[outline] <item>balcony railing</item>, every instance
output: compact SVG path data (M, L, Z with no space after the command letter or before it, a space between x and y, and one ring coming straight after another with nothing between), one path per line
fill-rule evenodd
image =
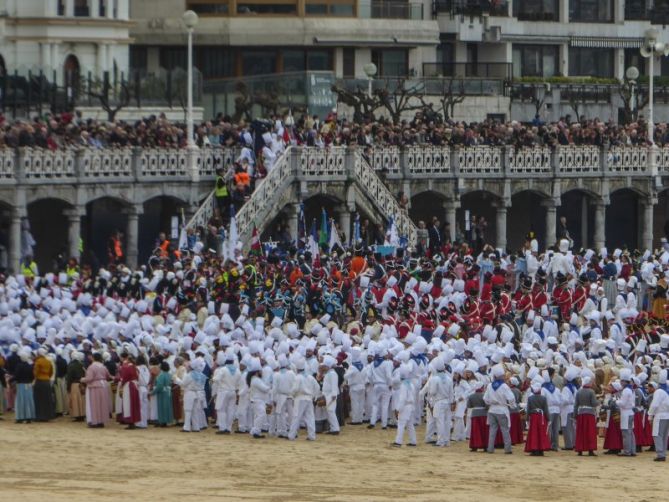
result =
M448 13L452 16L458 15L463 16L479 17L485 14L492 16L497 16L508 17L508 0L433 0L433 14L436 15L440 13Z
M476 78L483 78L509 80L512 78L512 63L481 63L459 62L439 62L437 63L423 63L423 77L456 77L461 78L465 77Z
M361 1L358 6L359 17L363 18L382 19L395 19L418 20L423 19L423 4L415 2L407 2L399 0L374 0L372 1Z

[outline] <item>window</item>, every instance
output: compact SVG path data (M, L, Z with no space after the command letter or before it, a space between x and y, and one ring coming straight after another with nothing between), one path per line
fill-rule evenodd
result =
M130 46L129 58L130 68L136 70L146 70L148 66L148 50L146 46Z
M558 46L544 45L525 45L515 44L513 47L513 73L514 77L550 77L555 76L558 72L558 54L559 50Z
M400 49L384 49L380 50L372 50L372 62L377 66L378 76L382 77L389 76L408 76L408 50Z
M242 15L293 15L297 14L297 4L284 0L255 0L237 4L237 14Z
M228 0L190 0L188 3L188 8L201 15L227 15L229 12L229 5Z
M301 72L306 70L305 54L304 50L286 50L282 52L283 56L283 72Z
M159 59L161 67L168 70L172 70L177 68L186 69L188 65L187 50L186 48L178 47L160 47L160 55Z
M201 71L204 78L223 78L233 76L233 57L228 49L219 47L197 47L195 55L195 65Z
M569 51L569 74L572 76L588 76L609 78L613 77L613 69L614 53L613 49L591 48L576 48L572 47Z
M343 77L348 78L353 78L355 75L355 48L343 48Z
M597 22L602 23L613 22L614 11L613 6L613 0L570 0L570 14L569 16L570 22Z
M331 52L328 50L311 50L307 52L307 70L312 71L332 71L332 61Z
M624 59L625 63L624 70L626 71L629 67L634 66L638 69L640 75L645 75L645 58L642 57L638 49L634 48L635 49L624 49ZM664 62L666 58L661 58L664 67Z
M307 16L312 15L316 16L321 15L328 15L342 17L354 17L356 14L356 4L355 0L306 0L305 5L305 12Z
M275 64L276 60L276 51L242 51L241 55L242 61L242 74L245 76L272 74L276 72L276 68Z
M512 5L513 7L513 15L520 20L545 21L559 21L559 0L515 0Z

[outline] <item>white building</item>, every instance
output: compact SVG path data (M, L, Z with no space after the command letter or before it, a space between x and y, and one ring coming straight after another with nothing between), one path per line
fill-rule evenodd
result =
M89 72L93 75L101 75L105 72L127 72L130 39L129 0L0 0L0 65L12 74L15 70L24 76L28 70L43 71L50 80L55 73L58 83L64 82L67 75L77 72L84 76Z

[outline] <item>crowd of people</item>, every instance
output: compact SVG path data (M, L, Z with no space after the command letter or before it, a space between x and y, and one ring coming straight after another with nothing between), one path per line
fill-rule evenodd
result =
M411 119L395 123L383 118L354 123L333 113L321 119L317 116L287 117L272 117L266 121L236 122L229 116L219 115L214 119L196 124L195 140L198 147L245 147L253 140L256 152L266 146L275 151L278 143L314 146L344 145L360 147L430 145L438 146L511 145L517 148L536 146L581 145L611 146L648 144L647 124L643 118L626 125L595 119L574 120L568 115L556 122L546 123L537 117L530 122L487 120L481 122L433 121L419 112ZM184 148L188 145L184 125L171 122L163 115L150 117L132 122L118 120L110 123L84 118L77 112L37 117L30 121L10 121L0 116L0 147L39 147L53 149L76 147L103 148L133 146L144 147ZM669 143L669 131L666 123L658 123L655 128L655 143L662 145ZM263 132L270 134L270 140L261 139Z
M245 433L256 439L274 437L295 440L306 427L306 439L315 441L318 432L340 435L346 426L396 428L394 447L419 445L416 426L425 423L424 442L441 447L465 440L472 451L512 453L517 443L533 456L561 448L594 457L599 449L598 427L604 436L605 453L634 457L646 447L655 451L655 461L665 461L669 429L667 298L669 271L669 245L643 253L604 249L574 252L565 238L555 248L541 252L530 234L524 250L514 257L485 244L477 254L464 242L440 241L423 249L330 245L305 242L263 251L255 241L247 254L240 245L224 260L196 237L176 255L160 254L136 271L118 262L97 272L72 266L62 273L31 277L21 275L2 277L0 285L1 402L18 423L47 422L62 414L96 429L116 420L129 429L176 426L185 433L214 429L217 434Z

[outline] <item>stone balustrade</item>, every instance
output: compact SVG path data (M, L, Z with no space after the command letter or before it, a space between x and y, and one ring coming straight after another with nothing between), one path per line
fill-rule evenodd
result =
M651 165L652 156L648 146L619 146L608 148L592 146L559 146L554 149L540 146L523 148L485 146L459 147L416 145L402 148L395 146L367 148L359 151L373 169L390 179L429 178L566 178L620 176L631 177L669 174L669 147L658 148L655 158L656 172ZM125 147L109 149L73 149L52 151L38 148L0 149L0 184L80 183L150 181L204 181L214 179L217 168L229 166L239 156L236 148L209 148L198 150ZM341 179L346 176L345 147L302 148L299 160L300 170L304 175L320 177L323 181Z

